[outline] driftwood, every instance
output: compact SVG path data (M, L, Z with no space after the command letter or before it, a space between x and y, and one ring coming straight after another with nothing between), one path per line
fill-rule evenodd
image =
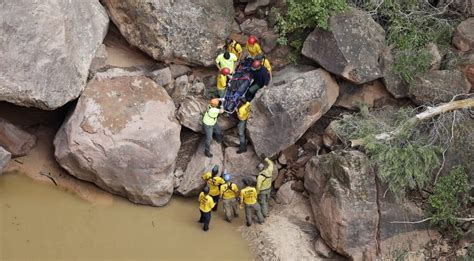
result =
M416 115L410 119L404 124L399 128L395 130L390 132L386 132L375 135L375 140L390 140L407 128L411 128L415 126L421 122L428 120L434 117L442 114L448 112L461 109L465 109L474 107L474 98L469 98L461 100L449 102L435 107L430 107L425 111ZM355 147L363 145L363 139L356 139L350 140L351 144L351 147Z
M432 219L432 217L431 217L416 221L393 221L389 223L396 224L416 224L423 223ZM463 222L474 222L474 218L456 218L456 220Z

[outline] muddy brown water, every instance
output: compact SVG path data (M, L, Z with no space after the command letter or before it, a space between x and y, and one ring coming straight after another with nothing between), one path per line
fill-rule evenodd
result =
M250 250L238 231L238 226L242 225L242 219L230 224L223 220L223 214L220 210L212 216L210 232L203 232L200 225L196 222L199 216L197 204L193 199L173 198L168 206L160 208L136 205L116 196L109 206L92 204L58 187L38 183L24 175L13 172L0 176L0 260L251 260Z

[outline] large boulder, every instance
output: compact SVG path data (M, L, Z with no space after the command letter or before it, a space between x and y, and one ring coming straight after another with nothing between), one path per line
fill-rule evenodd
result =
M60 107L69 101L77 98L85 87L91 63L107 32L109 19L104 9L97 0L71 1L50 0L36 1L20 0L16 1L0 1L0 16L2 20L0 27L1 42L0 47L0 69L2 76L0 80L0 100L7 101L19 105L50 110Z
M395 98L404 98L408 96L408 85L403 79L396 71L394 66L395 60L397 56L397 52L392 48L385 49L381 55L381 65L383 76L383 82L386 87L387 91L391 93Z
M204 133L202 125L202 118L208 106L208 101L201 97L191 96L187 96L181 103L179 109L177 113L177 118L182 125L196 132ZM218 118L218 123L222 130L227 130L231 128L237 126L238 122L237 118L233 116L223 115L221 114Z
M383 99L391 97L380 80L377 80L370 83L363 84L362 86L355 85L352 83L345 81L339 84L340 88L340 94L335 104L337 106L345 108L351 110L356 110L363 104L369 107L374 107L375 103Z
M224 158L224 169L232 174L232 182L236 183L240 187L238 188L243 188L242 178L247 177L252 177L254 178L258 175L257 164L261 162L254 150L252 146L248 146L247 152L239 154L237 152L238 148L234 147L229 147L225 149Z
M326 243L338 253L350 257L354 260L375 260L377 250L377 229L379 218L377 204L377 192L375 182L375 174L370 168L369 160L363 153L355 151L346 152L339 151L312 158L306 166L305 187L310 195L310 200L317 227Z
M175 118L175 108L173 102L164 89L148 78L141 76L133 77L117 77L103 80L93 79L88 85L79 100L74 111L60 128L54 140L55 150L55 156L60 165L70 173L80 179L92 182L109 192L127 197L131 202L160 206L164 205L169 201L173 191L173 173L176 159L180 145L180 131L181 127Z
M400 222L420 220L424 219L423 211L412 202L397 203L391 193L385 193L386 187L378 183L375 173L371 167L368 159L363 153L356 151L336 151L321 156L313 157L306 166L305 187L310 196L310 200L315 218L317 227L326 243L337 252L354 260L366 260L391 259L396 251L408 249L418 249L422 248L433 239L437 239L440 235L435 231L430 229L429 223L409 224L400 224Z
M453 39L453 43L459 50L464 52L469 51L474 48L474 17L472 17L460 23L457 27L454 33Z
M248 121L247 127L257 155L273 156L296 142L320 117L326 113L338 97L339 91L339 87L329 73L321 69L304 72L290 72L283 75L276 75L272 83L267 87L259 91L256 97L252 102L252 112Z
M6 166L9 161L11 157L11 153L6 150L2 147L0 145L0 175L1 175Z
M352 9L340 15L334 16L329 19L329 27L327 31L318 27L308 36L303 45L302 54L320 64L323 68L352 82L360 84L371 81L382 77L382 71L378 61L384 47L385 32L382 27L371 18L369 14L356 9Z
M202 180L202 175L206 172L210 172L214 165L219 165L219 175L222 173L224 160L223 151L221 144L216 143L218 142L213 141L211 145L211 152L214 156L211 158L209 158L204 155L204 139L197 149L189 162L183 175L180 183L176 191L178 194L189 197L190 196L197 196L204 186L206 181Z
M157 60L168 62L174 62L198 65L211 66L217 54L217 46L222 44L231 31L234 15L233 0L219 0L197 1L186 0L180 1L163 1L157 0L147 1L125 0L103 0L111 18L128 42L145 52Z
M409 94L413 101L418 104L448 102L456 95L461 94L467 94L471 88L471 85L462 72L457 70L435 70L418 77L416 77L409 87Z
M36 144L36 137L21 129L4 119L0 118L0 145L12 154L12 156L23 156L27 154Z

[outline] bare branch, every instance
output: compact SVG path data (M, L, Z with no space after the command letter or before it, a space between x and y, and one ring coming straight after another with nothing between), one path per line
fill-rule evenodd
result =
M431 217L416 221L395 221L389 222L392 224L416 224L423 223L432 219L432 217ZM469 217L471 218L455 218L456 220L464 222L474 222L474 218Z

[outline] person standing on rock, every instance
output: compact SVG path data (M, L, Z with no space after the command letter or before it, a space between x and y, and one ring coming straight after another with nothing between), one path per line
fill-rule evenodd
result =
M220 72L223 68L229 68L230 72L230 74L233 74L234 73L235 65L238 60L237 56L234 54L227 51L225 51L225 52L217 56L217 57L215 60L216 65Z
M258 194L258 201L262 209L262 214L263 212L264 217L268 217L268 204L270 196L272 181L272 177L274 165L272 161L268 158L265 158L265 163L258 163L257 167L259 171L257 178L256 190Z
M238 126L239 140L239 150L236 152L239 154L243 153L247 151L247 144L245 134L246 129L246 125L251 109L251 104L244 98L242 98L242 104L237 111L237 115L239 120Z
M217 120L218 116L224 112L224 108L217 108L219 104L219 99L215 98L211 99L210 103L202 119L204 131L206 136L205 143L205 156L210 158L214 155L210 152L213 135L214 133L216 137L216 141L219 143L222 142L222 132L218 124L217 125Z
M259 89L263 88L269 84L270 80L270 74L269 74L267 69L263 66L262 65L261 61L255 60L252 62L251 69L251 75L253 80L253 84L252 85L249 89L246 96L247 100L250 101L254 98L256 93Z
M209 188L209 194L213 199L215 203L215 205L212 209L213 211L217 211L217 209L220 197L220 186L225 183L224 179L219 176L217 176L219 171L219 169L218 165L214 165L211 172L206 172L208 173L203 174L202 178L205 182L206 180L207 185Z
M222 202L226 218L226 221L231 222L233 218L234 217L238 217L238 205L236 199L237 201L238 190L238 186L230 181L231 179L231 175L225 172L224 177L225 184L221 185L220 190L220 195L222 199Z
M217 89L219 97L220 98L224 98L225 96L228 81L228 77L230 73L230 69L228 68L222 68L220 71L220 72L217 77Z
M242 46L236 41L232 39L228 38L226 41L225 49L229 52L235 54L238 60L239 60L241 56L243 49L242 51Z
M252 211L255 211L260 225L264 223L264 218L262 213L261 208L257 201L257 192L255 188L251 186L252 182L248 177L247 177L243 179L243 182L246 187L240 191L240 204L242 209L245 204L246 224L247 226L251 226L253 222L252 223L253 216Z
M249 36L247 41L246 48L249 55L253 58L262 53L263 52L260 45L257 41L256 37L254 36Z
M207 185L200 194L199 197L199 205L200 211L201 217L200 215L199 223L203 223L203 229L204 231L208 231L211 218L211 211L215 204L214 200L213 199L209 194L210 189Z

